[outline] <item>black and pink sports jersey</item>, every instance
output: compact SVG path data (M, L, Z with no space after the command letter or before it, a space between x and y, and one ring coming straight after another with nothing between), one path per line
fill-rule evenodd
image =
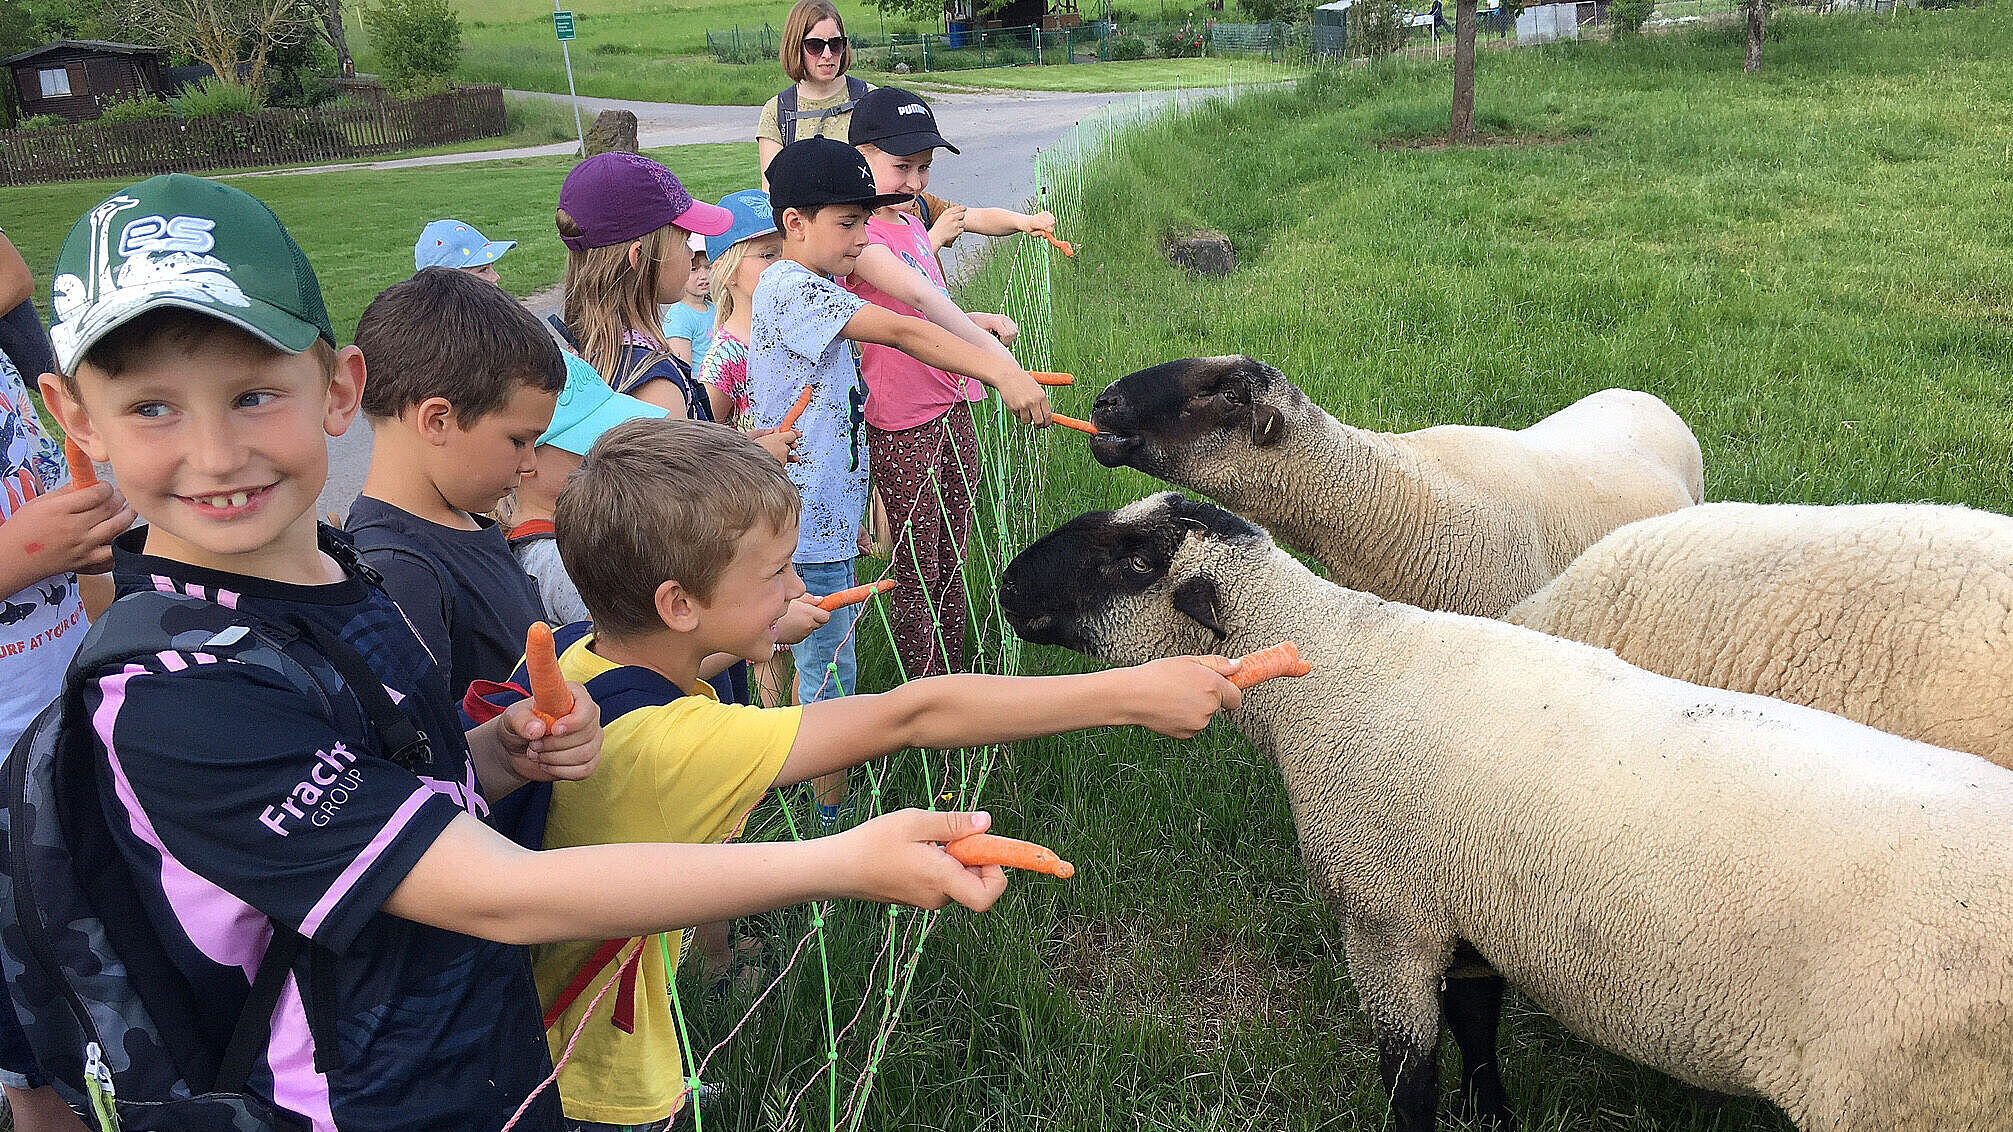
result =
M99 769L102 802L119 848L137 875L147 913L210 1014L201 1020L223 1048L278 919L312 940L281 997L267 1054L250 1087L323 1129L499 1128L550 1071L526 951L387 916L380 906L457 813L486 817L458 717L441 676L393 601L357 578L312 588L213 572L145 554L143 527L114 543L118 590L161 589L197 596L271 625L306 618L351 645L431 742L432 762L415 773L387 760L365 713L331 665L311 671L334 694L322 703L268 669L230 662L197 647L167 652L96 679L85 701L106 759ZM549 1090L518 1128L558 1129L560 1112ZM319 1004L312 1034L302 995L319 991L332 1001Z

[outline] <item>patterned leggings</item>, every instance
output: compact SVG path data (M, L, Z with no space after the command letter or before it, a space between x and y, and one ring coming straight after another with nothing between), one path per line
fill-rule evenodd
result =
M975 430L969 405L958 404L937 419L911 429L890 432L867 425L872 473L888 514L893 541L895 589L887 594L896 650L909 680L962 669L967 609L963 565L971 525L972 499L979 468Z

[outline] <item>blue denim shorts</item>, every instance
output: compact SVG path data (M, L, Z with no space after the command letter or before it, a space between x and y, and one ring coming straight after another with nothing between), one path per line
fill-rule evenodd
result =
M833 612L831 619L803 641L791 647L796 667L799 703L807 704L854 692L856 668L852 631L862 606L855 604ZM834 562L793 564L809 593L823 596L855 585L854 560Z

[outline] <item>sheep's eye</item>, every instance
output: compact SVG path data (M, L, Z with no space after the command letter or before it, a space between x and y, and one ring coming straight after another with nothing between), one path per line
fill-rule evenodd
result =
M1126 565L1135 572L1144 574L1153 572L1155 566L1145 555L1133 554L1126 559Z

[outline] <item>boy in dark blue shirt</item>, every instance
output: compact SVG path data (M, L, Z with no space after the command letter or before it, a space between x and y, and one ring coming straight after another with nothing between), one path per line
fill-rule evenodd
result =
M96 740L98 797L151 928L198 997L210 1042L221 1051L278 924L295 928L311 942L292 966L248 1090L324 1131L501 1127L551 1071L522 942L622 938L834 896L986 908L1005 887L999 869L965 870L936 844L985 828L984 815L904 812L810 843L749 846L615 845L537 853L521 849L481 821L491 805L527 781L585 778L599 759L598 708L577 684L574 710L547 729L524 701L464 735L440 670L339 532L317 526L314 504L327 476L326 439L348 428L361 400L365 364L354 346L338 353L312 270L274 215L239 189L173 174L115 192L74 227L57 264L54 340L63 375L41 383L52 410L92 459L106 462L145 525L115 543L118 585L188 594L246 625L283 623L317 645L321 697L233 658L250 633L180 633L174 646L143 661L89 674L85 698ZM385 743L343 671L346 648L432 744L423 758ZM517 1127L556 1132L560 1107L544 1092ZM114 624L135 603L114 602L102 624Z
M366 563L375 569L447 676L448 690L458 698L474 680L503 681L515 666L529 625L548 618L536 589L513 554L503 529L486 515L532 466L534 444L550 419L566 374L562 353L537 320L517 300L466 272L430 267L378 294L360 319L355 341L367 371L362 406L374 434L371 463L362 493L345 520Z

